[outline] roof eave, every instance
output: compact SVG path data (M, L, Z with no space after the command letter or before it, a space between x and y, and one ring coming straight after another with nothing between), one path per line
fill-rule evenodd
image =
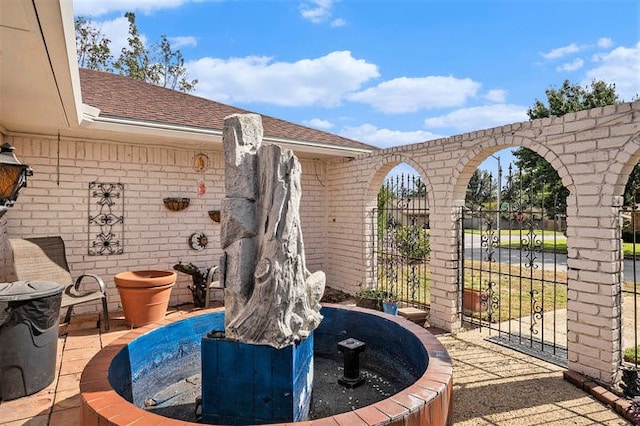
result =
M55 2L48 0L34 0L34 5L36 9L41 28L43 40L46 48L62 105L69 127L75 127L81 124L82 117L82 101L80 81L75 42L75 30L72 0L62 0Z
M222 131L220 130L153 122L134 120L117 117L98 116L95 108L91 111L85 108L84 118L81 124L82 129L157 138L158 144L162 144L162 140L191 142L199 144L206 142L221 146L222 142ZM298 153L312 154L348 158L374 151L370 149L339 146L324 143L296 140L265 135L262 141L281 145Z

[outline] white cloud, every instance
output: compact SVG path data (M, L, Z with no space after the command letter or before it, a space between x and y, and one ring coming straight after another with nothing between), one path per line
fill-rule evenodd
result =
M385 129L381 129L371 124L364 124L360 126L352 127L346 126L340 132L341 136L367 143L382 148L401 145L405 145L415 143L441 138L443 136L426 131L405 131Z
M603 48L610 48L613 44L613 42L611 38L608 38L605 37L598 39L597 44L598 47Z
M565 46L554 49L546 53L540 53L546 59L555 59L563 57L572 53L580 52L580 48L574 42L569 45Z
M559 72L568 72L575 71L583 67L584 65L584 60L580 58L577 58L572 61L561 65L555 69Z
M182 47L193 47L197 46L197 39L192 36L177 36L175 37L168 37L168 39L171 44L172 49L178 49Z
M299 7L301 15L304 18L315 24L320 24L330 21L330 27L340 27L345 25L346 21L341 18L332 19L332 9L336 0L308 0L308 1L301 3Z
M345 20L341 18L337 18L331 22L331 26L334 27L341 27L347 24Z
M450 76L427 76L429 77L413 78L403 77L384 82L376 86L348 96L349 100L368 104L377 110L385 113L394 114L412 112L426 109L459 106L464 104L468 97L475 96L481 85L469 78L461 79Z
M111 53L116 60L121 52L122 48L128 47L129 23L125 17L119 17L113 20L94 23L96 27L102 31L106 38L110 40L110 45ZM147 37L140 33L140 37L144 44L147 45Z
M606 54L600 56L598 66L587 72L585 78L581 83L584 86L590 85L593 80L602 80L610 84L614 83L616 87L616 91L622 100L631 101L635 96L640 94L640 41L635 46L629 47L619 47Z
M520 105L500 104L482 106L460 109L445 115L429 118L424 121L425 126L432 128L443 128L448 127L453 128L458 131L471 131L489 128L528 120L527 112L527 108Z
M331 16L331 9L333 4L333 0L312 0L307 3L300 4L300 10L302 17L312 22L318 24L327 21Z
M124 17L119 17L112 20L104 21L95 21L91 24L99 29L110 42L111 53L116 60L121 52L122 48L128 47L129 27L129 21ZM197 46L197 41L195 37L185 36L179 36L177 37L168 37L172 49L178 49L187 46ZM140 37L144 45L149 48L147 35L140 33Z
M303 124L307 126L319 129L326 130L333 128L335 126L329 121L317 118L313 118L313 119L303 121Z
M334 51L320 58L304 59L294 62L275 62L273 58L252 56L240 58L221 59L206 57L185 64L189 72L189 78L196 78L200 81L196 87L196 93L201 96L223 102L266 103L290 107L317 105L329 107L339 105L347 92L358 90L366 82L373 78L380 77L377 66L361 59L354 59L349 51Z
M485 96L484 96L486 100L493 102L502 103L504 103L506 99L507 91L502 89L494 89L488 91Z
M97 17L112 12L141 11L144 13L149 13L156 10L179 7L190 0L73 0L74 16L88 16Z

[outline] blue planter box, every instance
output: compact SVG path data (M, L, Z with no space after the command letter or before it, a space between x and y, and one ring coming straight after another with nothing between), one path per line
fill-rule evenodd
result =
M279 349L264 345L247 344L222 338L203 337L201 349L202 375L202 420L207 423L242 424L260 424L301 421L308 419L313 383L313 332L309 337L298 344Z

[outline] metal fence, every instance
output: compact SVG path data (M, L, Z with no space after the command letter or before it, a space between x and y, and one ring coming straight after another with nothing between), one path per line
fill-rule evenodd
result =
M460 247L459 302L464 323L488 329L492 341L560 365L567 365L566 337L566 312L567 290L566 257L565 216L556 202L550 204L546 197L547 191L544 184L522 186L522 172L510 170L505 186L501 190L505 201L492 208L462 209L460 220Z
M377 225L373 227L374 233L371 239L373 243L374 272L377 289L396 299L404 306L426 307L429 302L429 261L430 255L429 232L429 212L425 187L421 179L414 175L402 174L389 177L384 183L378 195L378 204L372 215Z
M625 192L625 204L620 213L621 217L621 241L623 245L622 249L624 254L623 264L620 269L624 278L620 287L620 303L622 307L620 311L621 327L620 326L621 356L622 362L618 384L627 398L640 398L640 379L638 375L640 368L640 344L638 337L640 325L640 297L638 279L639 270L638 259L639 254L636 247L640 240L638 234L640 230L640 209L638 205L638 183L632 181Z

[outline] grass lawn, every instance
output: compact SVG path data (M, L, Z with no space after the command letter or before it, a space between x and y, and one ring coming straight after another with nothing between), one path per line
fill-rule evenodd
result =
M505 321L531 315L535 313L543 313L566 308L567 298L566 273L561 272L533 270L517 265L499 264L495 263L491 264L474 261L465 265L465 288L480 289L485 291L490 287L493 293L490 297L493 305L492 321ZM483 317L488 316L484 312Z
M492 298L500 307L499 312L494 312L492 320L499 321L509 320L530 315L535 311L546 312L566 308L567 294L566 284L553 284L555 283L566 283L566 273L554 273L550 271L544 272L522 268L518 265L513 265L509 268L507 264L492 264L490 268L484 262L482 271L479 270L480 262L476 261L468 263L465 270L465 287L485 290L491 280L494 293ZM412 278L411 267L407 265L401 265L398 271L398 280L393 289L399 301L414 302L427 305L430 301L430 275L428 263L417 265L419 279ZM381 279L378 289L383 290L388 290L386 283ZM532 308L531 292L536 303Z
M535 230L534 232L537 239L541 241L543 250L548 251L555 251L563 254L567 254L567 243L566 238L563 233L554 231L547 231ZM500 237L501 247L509 247L516 248L521 245L521 240L528 236L526 231L512 230L501 230ZM623 253L625 257L631 257L634 253L634 243L623 242ZM465 230L465 234L480 235L484 233L479 230ZM640 257L640 243L635 243L635 249L636 255Z

